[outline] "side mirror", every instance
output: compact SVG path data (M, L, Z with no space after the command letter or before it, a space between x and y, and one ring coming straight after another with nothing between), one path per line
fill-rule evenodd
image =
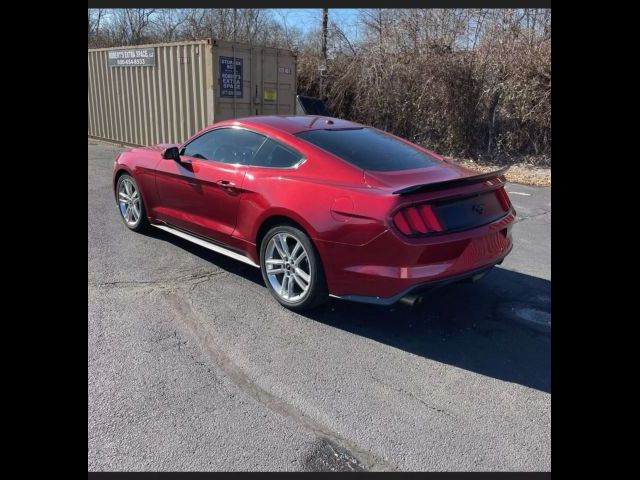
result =
M162 158L167 159L171 159L180 162L180 157L179 148L176 146L171 146L162 151Z

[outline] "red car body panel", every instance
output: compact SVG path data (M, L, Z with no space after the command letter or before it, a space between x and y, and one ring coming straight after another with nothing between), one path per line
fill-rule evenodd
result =
M280 117L266 116L224 121L204 129L192 138L212 129L228 126L245 128L267 136L300 152L306 159L293 168L262 167L231 164L183 156L180 162L162 158L162 152L168 145L132 149L119 155L114 166L114 186L119 172L126 171L133 175L139 185L150 222L174 226L234 249L259 264L259 235L264 232L263 226L276 217L284 217L300 225L314 242L324 267L329 292L336 296L355 299L387 299L391 302L416 285L452 278L496 264L508 254L512 246L511 231L516 212L510 204L498 220L474 228L418 237L405 236L394 224L393 217L397 211L412 205L472 196L503 187L503 178L406 195L392 193L407 187L474 176L479 174L454 164L434 152L412 144L438 160L438 165L426 168L395 171L365 171L293 134L310 129L339 129L363 127L358 124L342 120L311 116Z

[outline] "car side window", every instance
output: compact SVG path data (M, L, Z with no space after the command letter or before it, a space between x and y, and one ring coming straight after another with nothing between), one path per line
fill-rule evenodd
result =
M271 139L267 139L250 163L250 165L263 167L282 168L291 167L298 163L302 160L303 156L299 153L292 149L287 147L280 143Z
M240 128L220 128L208 132L195 139L184 147L182 155L225 163L238 164L248 164L265 140L266 136Z

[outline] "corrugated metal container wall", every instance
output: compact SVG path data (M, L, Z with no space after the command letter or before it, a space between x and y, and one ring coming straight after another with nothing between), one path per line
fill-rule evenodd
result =
M230 118L267 114L294 114L296 87L296 57L290 50L259 47L220 41L202 40L203 41L170 43L106 49L88 50L88 136L134 145L153 145L159 143L179 143L211 123ZM152 50L154 54L151 65L141 66L110 66L110 52L128 53L133 50ZM236 67L234 76L234 57Z
M177 142L202 128L213 121L213 95L211 89L213 74L212 60L209 41L144 46L155 49L155 66L109 66L108 53L115 50L130 50L135 47L89 50L89 136L138 145L148 145Z

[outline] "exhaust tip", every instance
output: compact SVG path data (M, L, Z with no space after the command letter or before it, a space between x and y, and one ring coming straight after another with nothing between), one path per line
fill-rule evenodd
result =
M476 274L470 277L465 280L467 283L474 283L480 280L486 276L490 269L483 271Z
M407 295L399 300L399 302L405 305L413 308L421 304L423 300L423 296L421 295Z

